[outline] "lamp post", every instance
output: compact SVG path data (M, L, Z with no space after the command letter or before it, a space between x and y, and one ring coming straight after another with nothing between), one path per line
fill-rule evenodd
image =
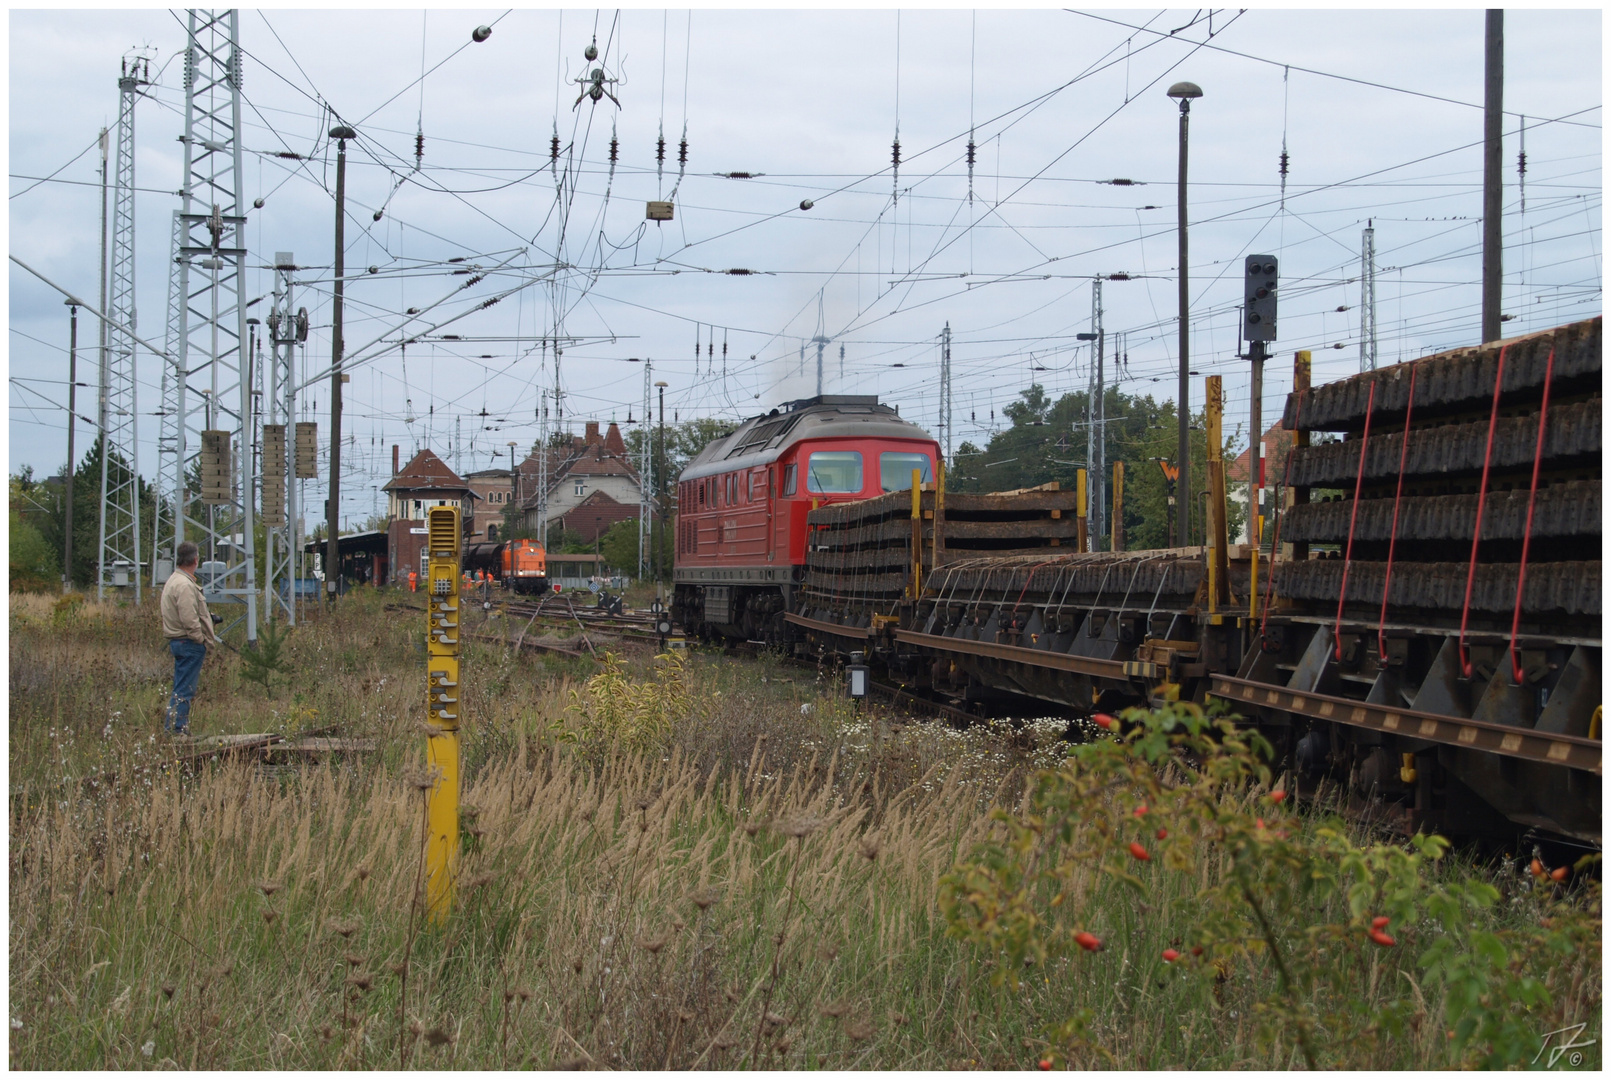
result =
M1183 494L1190 491L1189 478L1189 373L1187 179L1189 111L1191 101L1202 96L1202 89L1190 81L1181 81L1171 86L1167 92L1168 96L1178 101L1180 110L1177 194L1179 280L1178 291L1179 318L1178 453L1178 475L1177 490ZM1177 533L1183 545L1189 541L1189 498L1181 497L1177 502Z
M655 572L657 581L664 571L664 567L660 565L660 549L663 543L663 534L665 514L665 485L664 481L665 457L664 390L669 384L664 380L654 383L658 390L659 406L659 436L658 467L655 471L661 490L657 499L660 509L658 528L654 531L655 539L653 550Z
M342 380L344 269L344 213L346 140L357 137L355 131L345 124L330 128L329 137L338 140L338 158L337 162L332 343L330 475L328 491L325 579L327 596L335 600L339 578L339 500Z

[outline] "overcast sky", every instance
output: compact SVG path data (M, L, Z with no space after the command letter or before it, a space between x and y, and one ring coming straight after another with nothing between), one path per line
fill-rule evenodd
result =
M1017 392L1036 379L1054 394L1087 385L1093 275L1130 274L1104 286L1107 376L1128 391L1175 397L1177 109L1166 87L1187 78L1205 91L1190 113L1190 268L1192 369L1225 376L1230 426L1247 414L1237 309L1246 254L1281 258L1280 336L1266 382L1264 417L1280 413L1295 349L1313 349L1317 383L1359 370L1360 239L1368 220L1376 227L1378 355L1384 365L1479 339L1484 15L1479 11L1147 10L695 11L625 10L242 11L244 196L250 210L248 298L269 293L273 252L296 254L296 305L309 308L313 329L298 368L312 375L329 364L335 168L328 109L360 133L348 157L348 272L376 270L347 286L348 349L426 330L402 314L453 293L464 265L502 268L432 312L456 314L525 282L529 286L448 329L484 340L378 347L353 371L344 413L343 516L354 523L381 509L392 443L450 454L457 424L464 472L508 462L505 443L532 444L542 394L555 386L549 335L569 335L561 376L565 422L642 419L643 357L667 386L667 415L744 417L815 390L815 336L824 336L828 392L873 393L933 429L941 329L953 332L955 441L982 441ZM99 154L92 147L102 125L116 127L119 60L144 46L155 82L136 107L136 275L140 334L163 345L170 235L182 168L184 12L124 10L10 12L10 253L93 303L100 238ZM1520 9L1506 13L1504 305L1507 335L1589 317L1601 312L1601 13ZM10 265L10 466L53 472L64 461L68 316L59 294ZM154 470L160 365L143 350L138 357L141 471ZM595 37L619 104L576 100L584 50ZM645 202L676 192L673 222L645 222ZM308 391L302 410L328 431L327 387ZM675 147L686 128L689 165L679 181ZM654 139L662 127L670 149L657 174ZM1284 197L1278 167L1283 142L1291 158ZM94 355L85 352L79 380L94 383ZM548 140L557 128L562 154L551 169ZM1524 114L1527 173L1517 185ZM899 178L889 168L898 124ZM80 345L97 335L83 316Z

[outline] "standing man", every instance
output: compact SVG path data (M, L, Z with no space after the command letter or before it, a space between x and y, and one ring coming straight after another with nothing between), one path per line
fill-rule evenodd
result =
M411 593L417 592L417 571L411 568L408 574L409 585Z
M177 572L169 577L163 588L160 607L162 627L174 659L173 691L164 722L165 731L175 735L189 736L189 714L208 644L219 644L201 586L196 579L199 552L196 543L186 541L179 544L176 554Z

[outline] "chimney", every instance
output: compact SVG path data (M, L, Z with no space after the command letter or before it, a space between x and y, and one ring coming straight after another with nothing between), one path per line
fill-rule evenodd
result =
M585 438L586 445L593 445L597 444L601 441L600 434L600 427L598 421L588 421L585 426L586 433Z
M394 444L392 448L392 474L394 477L398 475L400 469L399 460L399 444Z
M618 424L612 421L609 425L605 438L605 446L613 454L626 455L626 448Z

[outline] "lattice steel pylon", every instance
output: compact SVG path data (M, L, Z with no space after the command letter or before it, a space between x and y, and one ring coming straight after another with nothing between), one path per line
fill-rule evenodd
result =
M143 87L149 85L148 61L141 56L123 58L119 80L119 111L109 267L110 288L105 348L101 357L98 421L101 438L101 496L96 599L104 598L107 588L133 584L136 603L142 598L139 496L137 388L135 342L130 332L138 330L135 296L135 193L134 126L135 105Z
M305 308L294 308L292 275L296 269L293 252L275 253L273 303L266 321L273 358L264 369L261 511L266 532L263 605L266 620L282 614L289 626L295 626L296 554L300 547L300 511L294 465L294 428L297 396L294 364L297 347L306 341L310 319Z
M219 563L202 576L209 602L243 604L248 641L256 640L257 598L250 476L252 405L243 308L245 255L240 133L242 55L238 48L238 12L190 10L184 72L185 126L183 137L182 239L177 266L181 301L178 364L182 376L174 384L175 438L173 492L176 508L175 545L190 536L200 545L203 562ZM191 471L199 473L200 503L192 505Z
M159 573L158 560L163 549L165 531L169 555L167 571L172 572L172 555L177 542L174 538L178 505L165 485L175 476L178 443L177 430L180 420L176 408L178 379L182 378L178 365L179 345L182 333L183 295L180 284L179 262L184 233L181 218L176 210L173 219L169 266L169 284L164 347L168 355L162 362L158 436L156 447L157 460L154 474L157 478L150 543L152 556L150 584L155 588L163 583L165 576Z

